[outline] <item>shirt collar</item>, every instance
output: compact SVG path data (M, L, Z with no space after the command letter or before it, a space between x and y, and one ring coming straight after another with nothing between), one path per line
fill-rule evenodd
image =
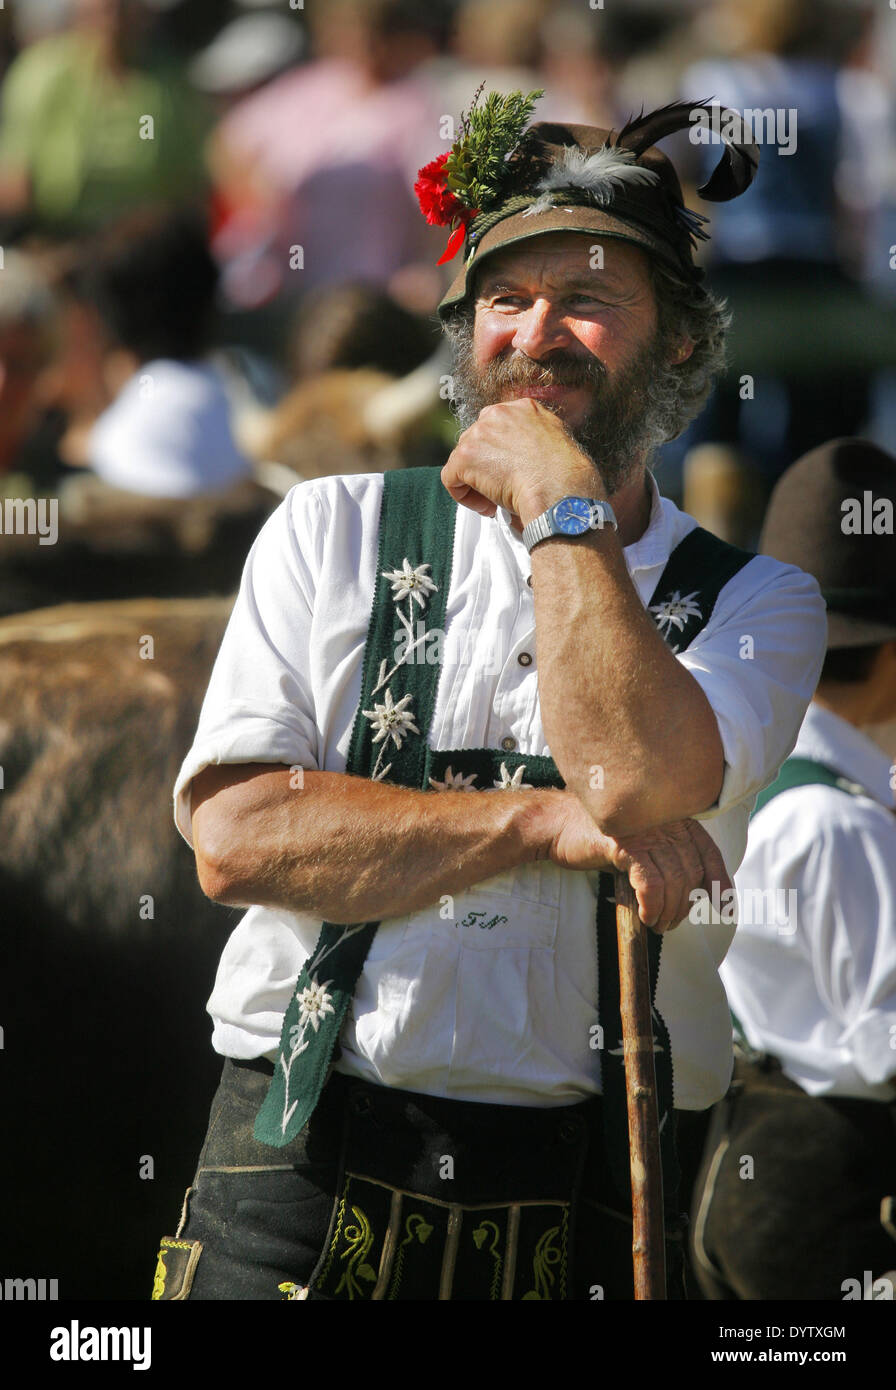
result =
M880 747L852 724L813 701L809 706L792 755L810 758L833 767L844 776L860 784L878 801L888 809L893 809L894 797L889 785L891 761Z

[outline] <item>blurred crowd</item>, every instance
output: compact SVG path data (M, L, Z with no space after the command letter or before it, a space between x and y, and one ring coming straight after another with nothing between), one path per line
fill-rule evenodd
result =
M605 0L307 0L15 0L0 9L0 497L53 496L80 522L112 497L148 498L176 510L196 498L279 497L297 478L444 461L457 434L443 388L447 360L434 310L453 270L437 264L447 233L424 222L412 191L418 170L446 148L475 89L545 88L534 117L617 127L634 112L684 97L799 113L793 148L764 148L755 188L736 204L715 206L702 256L712 285L728 297L734 316L729 372L699 419L656 458L660 487L723 536L755 543L770 486L796 456L831 437L860 434L887 446L896 420L896 159L893 139L896 12L862 0ZM714 149L677 136L668 149L692 190L718 157Z

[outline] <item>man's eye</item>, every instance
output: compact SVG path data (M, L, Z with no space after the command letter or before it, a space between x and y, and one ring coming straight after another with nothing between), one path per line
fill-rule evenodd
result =
M582 293L569 295L565 302L573 312L593 312L605 306L608 300L595 295ZM520 294L494 295L488 302L488 307L514 309L519 308L527 303L526 297Z

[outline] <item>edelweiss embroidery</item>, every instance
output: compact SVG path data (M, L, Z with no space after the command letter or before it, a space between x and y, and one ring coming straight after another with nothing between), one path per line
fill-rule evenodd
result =
M376 730L373 739L373 743L384 742L372 775L373 780L379 780L388 773L391 763L384 768L380 767L383 752L387 746L387 740L391 738L396 748L400 748L406 732L421 732L406 707L412 700L410 693L402 697L398 704L394 704L391 692L388 688L385 694L385 701L382 705L375 703L373 710L362 710L363 715L369 719Z
M511 777L504 762L500 766L501 779L493 781L493 787L501 789L516 789L527 788L532 789L532 784L525 783L521 780L526 767L522 763Z
M445 770L445 780L440 782L430 776L429 783L436 791L457 790L472 790L477 777L475 773L466 777L460 772L454 774L450 765Z
M300 1023L303 1028L310 1022L316 1032L324 1015L334 1013L331 995L327 993L328 986L333 982L329 981L320 986L315 977L309 986L297 994L297 1000L300 1006Z
M695 591L683 597L676 589L669 598L658 604L650 606L649 611L655 615L657 624L663 636L668 636L673 626L682 631L688 618L693 617L702 618L702 611L695 601L700 591Z
M305 1037L310 1023L316 1033L324 1016L335 1013L332 1002L332 996L327 992L332 980L320 984L315 973L307 986L296 991L295 999L299 1006L299 1022L289 1029L289 1042L290 1050L288 1062L282 1050L279 1059L284 1079L284 1098L281 1125L284 1133L299 1101L289 1102L290 1079L293 1063L310 1047L310 1040Z
M425 606L426 598L429 593L437 591L437 585L423 572L432 568L428 562L413 568L407 558L404 558L402 570L382 571L383 575L392 581L394 599L397 603L410 595L421 607Z
M371 692L374 696L385 687L385 695L383 704L374 702L374 708L362 710L363 716L369 719L375 732L373 742L383 744L371 775L372 780L382 780L391 769L391 762L382 767L382 760L390 738L396 748L400 748L405 736L411 732L419 734L419 729L409 708L414 697L406 693L396 704L388 684L395 672L425 640L427 634L425 624L417 620L417 637L413 640L413 615L415 603L423 610L431 593L438 592L438 587L426 572L432 567L426 562L414 567L405 556L402 567L380 572L392 583L393 601L397 604L407 599L408 609L406 614L397 608L397 616L405 630L409 639L400 658L390 670L384 657L380 664L377 683Z

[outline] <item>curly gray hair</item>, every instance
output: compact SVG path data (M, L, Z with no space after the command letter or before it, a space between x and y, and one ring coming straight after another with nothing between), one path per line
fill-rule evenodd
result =
M690 284L674 276L649 258L649 272L658 312L658 333L661 348L666 361L683 338L694 344L692 354L683 363L667 366L652 383L651 390L658 444L677 438L701 411L716 381L725 370L727 336L732 320L725 301L700 284Z

